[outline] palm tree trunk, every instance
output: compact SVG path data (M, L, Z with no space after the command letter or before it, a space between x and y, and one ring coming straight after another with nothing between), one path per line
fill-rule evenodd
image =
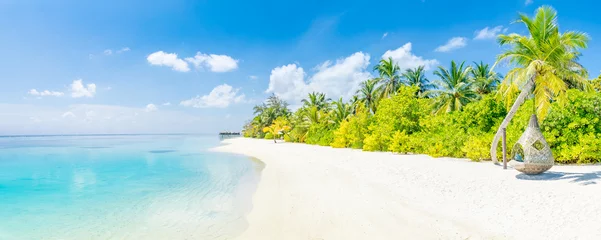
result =
M535 76L534 75L526 84L512 106L510 110L499 127L495 135L490 150L492 162L496 164L498 163L497 158L497 149L498 143L502 135L502 129L507 127L521 105L525 102L526 98L532 90L534 86L534 80Z

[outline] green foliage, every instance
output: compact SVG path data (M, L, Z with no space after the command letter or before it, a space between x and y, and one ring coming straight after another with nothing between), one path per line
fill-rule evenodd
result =
M406 153L411 152L414 150L410 144L411 139L409 135L408 135L403 131L404 132L398 131L396 131L392 137L390 144L388 147L389 150L393 152L400 153Z
M268 132L266 134L265 132L264 139L274 139L274 135L273 137L272 133Z
M315 124L310 126L308 131L307 134L306 143L310 144L314 144L324 146L330 146L334 139L334 133L333 135L334 129L333 125L332 125L325 123L321 123L319 124Z
M418 131L420 127L419 122L420 118L427 114L427 100L423 99L418 99L414 97L418 89L415 87L409 87L403 86L396 95L390 98L383 99L379 104L378 110L374 116L372 121L368 128L369 134L365 139L363 149L367 151L387 151L392 135L396 131L404 131L408 134Z
M367 133L367 128L369 124L370 118L369 110L365 107L358 104L355 115L353 115L341 123L339 128L334 132L334 139L331 145L332 147L341 148L348 147L361 149L363 146L363 142Z
M557 161L564 163L581 163L600 162L601 158L599 149L601 145L599 134L601 134L601 93L588 93L572 89L567 92L568 98L566 103L562 104L555 102L552 106L552 110L541 126L546 139L552 149Z
M472 160L477 161L486 160L490 160L490 149L492 140L494 136L492 133L484 133L477 135L473 135L468 138L461 149L464 153L466 157Z

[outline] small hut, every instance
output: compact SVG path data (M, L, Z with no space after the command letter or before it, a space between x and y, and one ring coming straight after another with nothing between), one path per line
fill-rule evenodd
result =
M517 170L526 174L540 174L550 169L554 164L554 159L550 148L543 136L538 124L538 120L535 114L533 114L530 119L528 126L523 134L514 146L512 152L512 166Z

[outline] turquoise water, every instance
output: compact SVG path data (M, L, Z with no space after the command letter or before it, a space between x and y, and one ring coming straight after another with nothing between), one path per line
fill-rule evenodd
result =
M237 155L210 152L206 149L220 144L216 137L164 135L149 135L145 136L110 136L0 137L0 239L15 240L28 239L229 239L241 233L246 227L245 215L250 210L252 194L256 188L262 163Z

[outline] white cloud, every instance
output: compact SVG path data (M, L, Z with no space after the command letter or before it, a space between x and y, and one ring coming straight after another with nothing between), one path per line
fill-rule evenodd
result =
M504 31L503 26L497 26L493 28L485 27L485 28L475 32L475 36L474 39L478 40L489 39L493 39L502 31Z
M308 93L313 91L325 93L330 98L335 99L341 97L348 98L354 94L361 82L372 77L371 73L366 70L369 63L370 56L361 52L357 52L345 58L337 60L334 64L330 61L326 61L315 68L316 73L305 81L305 73L303 69L295 64L286 65L274 68L271 73L269 85L266 93L273 93L285 100L290 101L294 104L299 103Z
M27 93L34 96L52 96L59 97L64 95L64 93L63 92L53 91L46 90L42 91L37 91L36 89L32 89Z
M155 105L151 103L151 104L146 105L145 110L147 112L153 112L158 110L158 109Z
M121 49L116 51L117 55L118 54L130 51L131 49L128 47L123 47L125 48L121 48Z
M152 65L163 66L171 67L173 70L183 72L187 72L190 70L187 62L177 57L177 54L173 53L166 53L162 51L158 51L151 54L147 57L147 61Z
M96 86L94 83L88 84L85 87L81 78L77 80L74 80L72 84L71 85L71 95L73 98L88 97L90 98L95 96L96 90Z
M74 113L70 111L68 111L62 114L62 118L74 118L76 117Z
M196 52L198 53L193 57L186 58L185 60L193 64L196 68L200 68L207 67L210 71L215 72L227 72L232 71L238 68L238 60L226 55L206 54L200 52Z
M412 49L412 45L410 41L402 46L394 50L389 50L385 52L382 56L383 59L391 58L397 63L401 70L403 70L411 68L415 68L419 66L424 66L424 70L428 70L440 64L436 59L423 59L422 57L414 55L411 51Z
M440 46L435 49L436 52L448 52L456 49L461 48L467 45L467 39L463 37L454 37L450 39L449 40L445 45Z
M382 39L386 38L388 36L388 32L386 32L382 35Z
M533 3L533 0L526 0L525 3L525 5L529 5Z
M248 77L252 80L256 80L259 78L256 76L252 75Z
M161 105L165 106L169 106L172 104L170 102L166 102Z
M221 85L217 86L207 95L201 96L197 96L188 100L181 101L179 105L197 108L224 108L228 107L231 103L238 103L244 101L245 95L243 94L238 95L239 89L233 89L230 85L226 84Z
M112 50L111 49L107 49L103 51L103 54L106 55L112 55Z

